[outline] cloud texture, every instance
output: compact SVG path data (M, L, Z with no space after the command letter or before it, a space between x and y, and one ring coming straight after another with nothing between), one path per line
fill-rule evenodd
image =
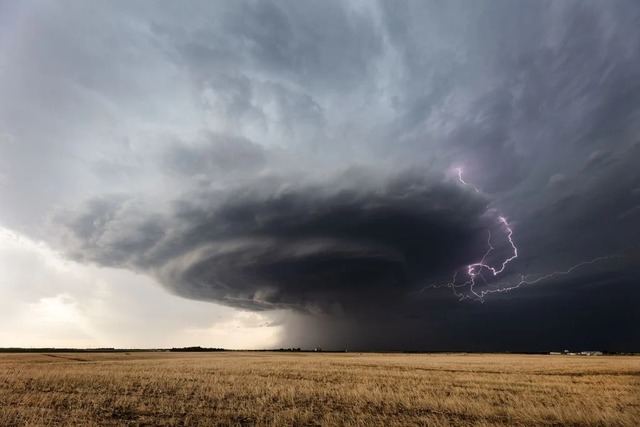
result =
M612 334L613 325L640 320L630 301L637 298L640 197L640 6L633 1L502 2L308 2L280 1L190 2L188 6L150 2L97 4L30 2L0 5L0 50L0 220L6 226L44 240L75 260L143 272L177 295L253 310L292 310L306 314L306 322L287 325L291 340L401 348L473 347L478 349L543 348L573 340L576 345L638 349L640 335L625 327ZM458 302L447 289L424 290L425 285L441 282L485 253L488 229L496 236L493 263L509 251L496 218L502 214L509 219L521 255L505 270L505 280L565 269L582 261L613 253L620 257L481 304ZM455 167L464 168L465 179L483 190L480 194L456 181ZM537 337L527 341L519 331L529 331Z
M353 170L327 182L315 184L272 178L238 188L194 193L175 202L170 216L156 217L122 199L114 198L91 202L82 213L68 215L67 247L73 247L72 256L110 266L126 266L155 275L160 282L177 294L191 298L217 301L238 307L256 309L290 307L302 310L321 310L337 305L360 305L406 294L430 279L442 276L474 256L486 239L485 228L492 226L485 199L468 193L454 184L433 182L414 173L382 178L365 171Z

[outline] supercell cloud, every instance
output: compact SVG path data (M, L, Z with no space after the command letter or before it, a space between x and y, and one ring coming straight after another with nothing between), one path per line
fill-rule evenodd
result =
M3 226L44 241L75 261L141 272L175 295L264 313L293 312L302 320L285 323L284 345L371 348L531 350L578 346L600 349L639 349L637 298L639 294L640 181L640 7L634 0L543 2L322 2L276 1L192 2L186 7L169 2L51 3L34 1L0 4L0 221ZM615 258L480 302L458 300L450 289L428 286L446 281L485 254L489 229L496 249L487 260L495 264L510 253L496 216L507 217L520 255L505 268L504 283L568 268L588 259L615 254ZM463 168L465 180L483 190L479 193L457 181L455 168Z
M91 202L82 212L66 216L67 244L75 258L115 266L127 266L153 275L170 290L184 297L216 301L243 308L256 309L288 307L306 311L322 311L337 304L346 307L373 304L387 298L397 298L446 273L472 258L483 246L486 228L492 225L483 197L468 194L453 183L431 181L415 172L383 178L371 172L353 170L321 183L305 183L291 179L271 178L240 187L194 193L174 202L171 213L162 217L150 215L127 200L115 198Z

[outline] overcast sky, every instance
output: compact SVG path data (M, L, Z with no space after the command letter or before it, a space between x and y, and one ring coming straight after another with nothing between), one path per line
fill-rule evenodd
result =
M0 346L160 347L191 345L238 348L291 346L366 349L465 350L539 350L564 349L640 350L640 127L640 4L636 1L413 1L174 1L0 1Z

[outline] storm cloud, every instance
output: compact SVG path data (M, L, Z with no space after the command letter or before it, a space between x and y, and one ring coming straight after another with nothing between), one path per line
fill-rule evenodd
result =
M640 335L627 325L639 322L637 308L640 225L640 7L635 1L489 2L308 2L284 1L189 2L189 6L151 2L91 4L69 1L60 6L38 2L0 6L0 26L11 37L0 37L0 220L4 226L43 241L78 262L128 269L149 276L174 295L265 313L292 311L303 320L286 323L286 344L437 349L544 349L572 345L638 350ZM602 256L611 258L509 293L493 295L483 303L459 300L449 287L428 287L445 282L484 255L490 230L495 248L487 261L500 262L511 250L497 217L507 217L520 253L500 277L506 284L556 271ZM456 167L480 192L457 180Z
M382 177L370 171L351 170L322 183L297 183L281 178L265 179L251 186L196 193L172 202L171 212L163 216L150 215L134 202L116 197L90 202L81 212L66 213L58 220L67 224L66 247L75 247L70 253L72 257L111 266L125 266L153 275L172 292L189 298L209 300L249 309L292 308L304 311L323 312L339 306L346 309L401 297L469 261L485 244L487 228L494 227L494 219L488 210L486 198L462 189L453 182L442 182L412 172L397 176Z

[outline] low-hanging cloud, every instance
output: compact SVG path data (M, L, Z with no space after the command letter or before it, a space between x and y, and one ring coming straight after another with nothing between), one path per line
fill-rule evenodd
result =
M382 179L368 171L351 171L322 182L293 184L278 178L265 179L251 186L195 193L173 202L170 214L153 215L131 200L116 197L90 202L81 212L69 213L61 219L67 230L67 244L73 242L72 256L104 265L133 268L153 275L166 287L178 295L252 309L289 307L307 311L325 311L332 306L355 307L402 296L469 261L484 243L491 216L487 210L487 200L452 183L431 179L411 172Z

